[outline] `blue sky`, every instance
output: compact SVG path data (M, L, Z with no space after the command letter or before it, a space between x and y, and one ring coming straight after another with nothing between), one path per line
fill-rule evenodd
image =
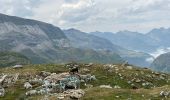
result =
M34 19L42 21L51 23L64 29L71 28L76 28L86 32L97 31L107 31L114 32L122 30L128 30L133 31L146 32L154 28L165 27L170 27L170 0L0 0L0 8L1 6L0 12L5 14L18 16L21 17Z

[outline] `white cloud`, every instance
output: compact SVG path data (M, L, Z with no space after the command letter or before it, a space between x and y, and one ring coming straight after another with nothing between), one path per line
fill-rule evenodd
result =
M33 9L34 16L30 16L33 18L46 21L54 24L63 26L67 26L67 24L73 24L82 21L84 21L90 17L91 14L92 16L95 12L92 10L95 4L91 1L93 0L72 0L72 2L68 2L68 0L51 0L51 2L48 1L50 0L44 0L38 7L34 8Z
M0 12L3 13L11 15L13 15L22 16L20 17L25 16L23 17L31 15L31 4L30 0L0 0L0 8L1 6Z
M146 61L150 63L151 63L155 60L154 59L153 57L149 57L151 58L147 58Z
M155 51L156 52L150 53L154 58L156 58L162 54L169 52L170 52L170 47L166 48L160 48Z
M152 63L154 60L156 58L162 54L170 52L170 47L164 48L160 48L162 47L158 48L155 52L150 53L151 57L152 56L154 57L147 58L146 61L150 63Z
M153 28L164 27L170 27L170 12L169 14L170 6L170 0L0 0L0 8L1 6L0 12L2 13L24 17L31 18L51 23L63 28L77 28L84 31L93 31L97 30L102 31L114 31L125 30L140 31L144 32L149 30Z

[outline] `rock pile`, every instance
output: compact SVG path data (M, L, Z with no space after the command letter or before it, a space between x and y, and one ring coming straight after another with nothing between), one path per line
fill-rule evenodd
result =
M27 96L36 95L56 95L58 99L64 99L64 98L69 96L70 98L77 99L81 98L85 93L84 91L80 89L80 85L81 83L85 83L85 84L91 81L96 80L96 77L94 75L88 74L84 74L82 75L76 72L76 73L65 72L63 73L54 73L43 71L41 71L38 76L37 74L35 78L29 79L29 81L24 83L24 88L27 89L33 89L31 90L30 90L25 93ZM39 86L35 88L32 86L36 84L40 85ZM83 69L84 71L89 72L89 70L85 69ZM67 67L71 68L71 65L67 65ZM75 64L74 66L76 66Z

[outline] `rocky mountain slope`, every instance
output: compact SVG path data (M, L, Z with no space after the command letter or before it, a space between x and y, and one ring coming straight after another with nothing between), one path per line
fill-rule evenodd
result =
M170 53L167 53L163 54L156 58L151 65L151 68L157 71L168 72L169 74L170 70Z
M152 39L155 39L156 40L158 45L167 48L165 47L170 47L170 41L169 43L170 37L170 28L160 28L158 29L154 29L149 32L150 33L145 34Z
M140 66L149 66L150 64L151 63L147 61L148 58L152 58L153 57L146 53L138 52L134 51L123 48L114 44L108 40L103 38L104 37L99 37L94 35L79 31L80 30L72 29L67 29L69 30L64 30L64 32L67 37L70 41L71 46L75 47L76 48L82 48L80 49L87 48L92 49L98 51L102 51L113 52L119 54L122 58L126 60L131 64L137 65Z
M42 22L34 20L26 19L13 16L11 16L0 14L0 51L9 51L18 52L24 55L30 59L32 63L38 64L43 63L62 63L74 61L87 62L95 61L93 62L111 63L115 62L120 63L123 61L117 54L110 54L103 52L97 52L93 50L84 48L85 49L77 49L73 47L70 46L70 44L69 39L68 39L60 28L47 23Z
M97 50L105 50L117 52L119 51L120 47L111 43L111 42L106 39L99 37L98 37L94 35L89 34L76 29L67 29L69 30L65 30L63 31L67 37L71 42L71 45L77 48L85 48Z

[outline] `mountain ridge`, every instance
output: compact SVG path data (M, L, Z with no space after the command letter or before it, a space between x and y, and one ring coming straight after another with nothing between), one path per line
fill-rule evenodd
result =
M143 34L138 32L124 31L120 31L115 33L109 32L93 32L89 33L97 36L102 37L109 40L113 43L123 47L127 47L127 49L139 51L143 52L150 53L154 52L161 47L166 48L170 47L169 39L170 35L170 28L154 28L156 29L152 29L150 32Z
M140 66L148 66L151 64L145 59L151 58L153 57L148 54L140 52L132 51L134 50L129 50L114 44L107 39L105 39L101 37L96 36L88 33L82 32L79 30L75 29L71 28L73 29L64 30L65 35L67 36L70 41L72 46L76 48L87 48L92 49L97 51L101 51L104 50L102 51L113 52L119 54L120 56L126 60L131 64L137 65Z
M21 18L20 17L10 16L0 14L0 51L7 51L18 52L28 57L32 62L36 64L47 63L65 63L73 61L88 62L93 61L98 63L102 62L103 63L110 63L115 62L119 63L123 62L122 58L119 55L115 54L109 54L105 53L97 52L91 49L88 50L84 49L77 49L70 46L69 39L68 39L60 28L47 23L42 22L34 20Z

